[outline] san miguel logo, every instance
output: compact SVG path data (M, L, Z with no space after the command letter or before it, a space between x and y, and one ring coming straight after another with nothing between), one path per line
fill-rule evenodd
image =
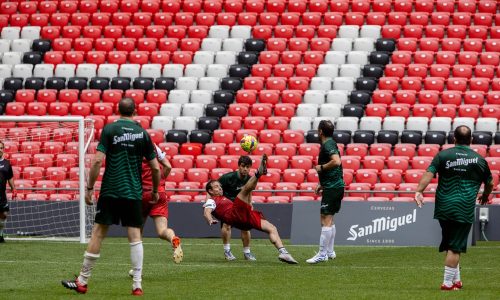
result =
M359 238L385 231L391 231L393 232L398 230L398 228L406 225L411 224L416 222L416 209L414 209L412 213L400 217L394 218L388 217L384 217L373 219L370 225L362 226L358 224L352 225L349 230L350 237L346 239L350 241L355 241L359 236Z

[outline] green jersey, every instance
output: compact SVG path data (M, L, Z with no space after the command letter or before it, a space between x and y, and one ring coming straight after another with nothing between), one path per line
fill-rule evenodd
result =
M248 181L251 177L247 175L245 178L240 178L237 171L227 173L221 176L218 180L222 186L223 192L223 196L233 201L236 197L242 188Z
M127 119L120 119L115 122L105 126L102 132L100 141L96 149L106 155L106 166L101 187L100 196L141 201L142 199L142 182L141 178L143 157L149 161L156 157L153 144L149 135L138 123Z
M319 179L321 186L325 189L331 189L344 187L343 175L343 171L342 164L330 170L326 171L319 172ZM321 165L325 164L331 161L331 155L339 155L340 158L340 153L336 143L332 138L327 138L325 142L321 145L320 152L318 158L318 163Z
M464 223L472 223L474 220L474 210L478 192L482 183L488 183L492 180L492 176L486 160L467 146L457 145L455 147L442 151L435 156L427 171L439 174L438 185L436 193L434 218L441 220L451 220Z

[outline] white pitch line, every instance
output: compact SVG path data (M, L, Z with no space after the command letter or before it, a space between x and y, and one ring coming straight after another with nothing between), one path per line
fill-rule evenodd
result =
M174 265L174 268L204 268L208 267L223 268L273 268L279 265L285 265L285 264L272 261L268 261L274 265L260 265L256 266L250 263L245 265L228 263L230 262L221 261L220 263L194 264L187 263L185 262L180 264ZM367 269L396 270L402 270L413 269L428 270L443 269L440 267L428 267L424 266L416 267L401 266L401 267L396 266L392 267L388 266L342 266L331 264L324 264L324 266L330 265L336 269L358 269L363 270ZM34 261L18 260L20 261L6 261L0 260L0 263L21 264L41 264L64 265L80 265L80 262L43 261L38 260ZM496 268L484 267L485 268L469 267L461 267L467 270L481 271L496 270ZM115 263L99 262L98 265L108 265L129 267L130 263ZM147 263L146 266L149 267L154 266L163 267L165 264L151 263ZM304 263L302 266L310 266Z

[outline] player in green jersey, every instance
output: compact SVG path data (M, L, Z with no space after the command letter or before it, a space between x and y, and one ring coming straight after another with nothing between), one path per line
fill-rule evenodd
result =
M160 170L152 141L148 133L136 122L132 118L135 113L134 99L124 98L118 104L120 119L105 126L102 132L95 156L91 164L85 197L87 205L93 205L92 197L94 185L98 177L100 168L105 158L107 160L95 216L95 222L79 276L75 279L62 281L63 286L82 294L87 292L87 283L91 275L91 271L100 255L100 248L110 225L119 224L127 228L128 238L130 245L131 259L133 270L133 280L132 295L143 295L141 283L142 279L143 247L141 237L141 228L143 223L142 212L142 185L141 176L143 159L147 160L152 172L152 180L153 184L151 202L155 204L158 200L158 189L160 181Z
M249 156L240 156L238 163L238 168L236 171L224 174L218 179L223 189L224 196L234 202L234 200L243 187L247 183L250 178L249 173L253 162ZM232 254L230 246L231 234L231 226L222 222L221 227L221 232L223 243L225 259L231 261L237 258ZM250 231L241 230L241 237L243 245L243 251L245 260L255 261L256 259L252 252L250 250L250 244L251 236Z
M332 138L334 129L333 123L328 120L323 120L319 122L318 131L321 142L321 146L318 160L318 164L315 168L319 176L319 183L316 189L316 194L322 194L320 216L321 226L322 226L319 244L319 250L317 254L305 262L314 264L336 258L334 247L334 242L336 230L334 222L334 215L339 212L344 193L344 189L343 172L339 150L336 143Z
M488 203L488 198L493 188L492 176L486 160L470 148L471 138L471 130L466 126L459 126L454 130L455 147L442 151L437 154L419 182L415 196L415 201L420 208L423 204L423 192L434 176L439 174L438 185L435 200L434 218L438 220L442 229L442 240L439 248L440 252L446 251L444 277L441 290L457 290L462 288L459 263L461 253L465 253L467 249L467 238L474 219L474 213L478 192L482 183L484 183L484 192L478 199L482 205Z

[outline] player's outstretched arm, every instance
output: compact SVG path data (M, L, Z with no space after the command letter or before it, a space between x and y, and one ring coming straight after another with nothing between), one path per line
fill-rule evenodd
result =
M204 217L209 225L217 224L218 222L217 220L212 217L212 213L213 209L208 207L205 207L204 210Z
M414 199L417 205L420 209L423 205L423 194L422 194L425 189L429 184L435 175L431 172L427 172L425 173L424 173L419 183L415 194L415 198Z

